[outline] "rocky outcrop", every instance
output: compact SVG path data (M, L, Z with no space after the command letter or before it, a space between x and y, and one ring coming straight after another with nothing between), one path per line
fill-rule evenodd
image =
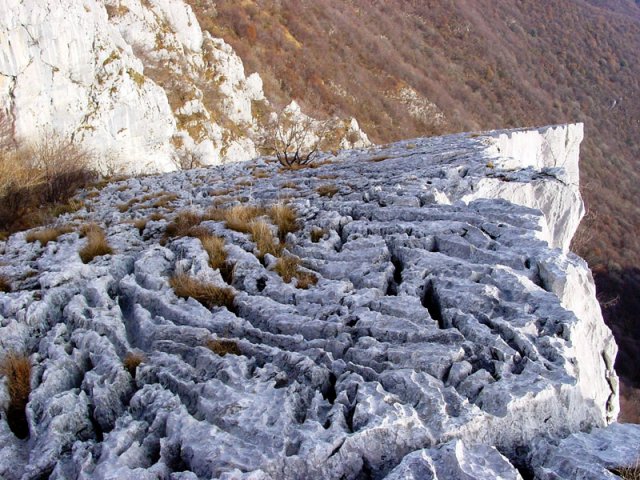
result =
M71 138L96 152L102 171L149 172L251 159L257 155L254 139L262 127L260 121L271 109L262 91L262 81L256 73L246 76L242 62L229 45L202 31L190 7L181 0L89 0L82 2L71 0L1 0L0 6L0 110L7 110L19 143L35 139L47 131Z
M44 247L18 233L0 245L0 274L10 277L15 291L0 295L0 337L3 347L27 351L35 368L27 411L29 440L16 439L3 418L0 423L0 475L9 478L220 478L517 478L561 464L544 445L555 445L571 434L607 426L617 415L617 378L612 366L617 348L595 302L592 278L584 261L558 247L554 217L508 198L516 189L549 183L578 205L568 205L567 218L580 213L581 204L561 167L549 169L545 159L518 167L515 157L498 153L523 132L492 132L416 140L365 150L346 151L311 168L283 172L273 159L125 180L86 196L87 208L60 220L78 225L91 220L104 226L115 253L83 264L77 253L86 241L73 231ZM297 213L299 230L286 235L285 254L299 256L302 270L319 281L305 290L296 278L287 283L276 271L276 259L268 254L259 260L252 236L230 228L214 214L199 226L225 239L229 268L212 268L201 240L187 236L161 241L169 220L179 208L202 213L214 204L218 209L244 203L272 205L285 200ZM192 298L178 298L168 283L177 272L232 289L236 300L227 307L208 307ZM561 126L531 131L531 136L566 138L581 127ZM485 180L510 183L510 190L490 189L497 196L481 198L476 193ZM128 370L122 363L131 351L142 355L138 369ZM234 345L227 354L211 346L217 339Z

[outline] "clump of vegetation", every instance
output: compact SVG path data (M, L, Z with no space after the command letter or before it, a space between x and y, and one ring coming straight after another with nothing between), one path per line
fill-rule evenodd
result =
M218 339L211 339L207 341L206 346L211 351L220 356L224 356L228 354L237 355L241 355L241 351L238 345L235 341L230 340Z
M0 292L2 292L6 293L11 292L12 289L10 280L5 276L4 275L0 275Z
M219 307L225 307L232 312L235 311L234 303L235 295L233 289L226 287L219 287L211 283L199 280L184 273L174 275L170 279L170 284L177 296L183 298L193 298L208 308Z
M238 205L226 210L225 209L224 218L226 227L232 230L244 233L249 233L251 230L251 223L258 217L265 214L264 208L253 205Z
M144 362L145 358L143 355L137 352L128 352L125 356L123 360L123 365L127 371L128 371L132 378L135 378L136 376L137 369L140 364Z
M286 255L278 258L274 269L282 278L287 283L291 282L293 278L297 279L296 287L302 289L306 289L317 283L317 277L313 274L300 269L301 261L298 257Z
M311 229L310 234L310 238L313 243L317 243L325 236L327 232L323 229L318 227L315 227Z
M224 239L211 234L207 234L198 237L202 244L204 249L207 253L209 258L209 264L213 269L218 269L222 277L226 283L231 284L233 280L234 265L228 261L228 257L225 248L225 243Z
M91 168L92 154L70 140L64 139L53 134L45 134L40 139L19 148L14 141L12 126L6 115L0 112L0 229L10 233L44 224L56 215L76 210L83 204L69 201L78 190L89 185L98 176Z
M25 410L31 390L31 364L28 356L21 353L9 352L2 360L0 364L0 372L6 379L10 400L6 413L9 426L15 435L19 438L23 439L28 437L29 433Z
M262 220L255 220L249 224L249 231L258 251L258 258L262 260L268 254L275 256L279 255L282 249L282 245L279 244L273 233L270 225Z
M278 237L280 242L284 242L287 234L295 232L299 229L296 212L291 206L282 203L271 207L268 212L270 218L278 228Z
M640 480L640 460L638 460L634 466L624 467L613 469L612 472L617 475L624 480Z
M88 263L98 256L108 255L113 253L113 249L109 244L104 231L98 226L94 224L90 224L85 226L83 233L86 236L87 242L83 248L78 252L83 263Z
M164 236L165 239L174 237L195 236L194 234L199 232L193 230L198 227L202 220L202 217L198 214L190 210L186 210L178 213L174 218L172 222L167 225Z
M73 231L73 227L66 225L54 227L36 231L32 231L27 234L25 238L26 242L32 243L37 241L40 242L41 246L45 247L49 242L57 240L59 236L69 233Z
M336 186L331 184L320 185L316 190L317 192L320 196L325 196L330 198L334 196L339 190L340 189Z
M142 235L145 229L148 222L148 219L144 218L138 218L140 219L136 219L133 223L134 227L138 230L140 235Z

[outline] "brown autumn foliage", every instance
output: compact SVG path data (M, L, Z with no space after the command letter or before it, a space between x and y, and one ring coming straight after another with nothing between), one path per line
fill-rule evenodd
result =
M589 239L579 249L594 271L605 316L622 348L617 367L626 379L640 386L640 372L632 367L640 362L640 322L635 314L640 292L640 209L636 208L640 192L640 141L640 3L626 0L478 0L471 2L392 0L382 2L322 0L312 2L256 0L238 3L232 0L188 0L205 29L229 42L243 59L247 71L261 74L267 96L281 106L295 98L307 113L320 117L324 115L354 116L375 143L457 131L518 127L580 121L585 123L586 138L582 146L581 182L587 206L598 218ZM424 116L408 110L422 105Z

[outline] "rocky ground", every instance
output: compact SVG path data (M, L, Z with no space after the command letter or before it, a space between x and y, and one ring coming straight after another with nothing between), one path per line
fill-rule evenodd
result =
M582 135L578 125L528 131L467 134L411 141L320 159L316 168L283 171L270 159L153 176L130 178L82 194L85 207L58 220L70 230L47 244L21 232L0 243L0 273L11 281L12 292L0 293L0 341L4 351L27 352L33 369L23 437L5 414L0 421L0 478L264 479L302 478L575 478L616 478L610 471L640 457L640 428L616 424L590 435L569 436L611 423L618 413L617 378L613 370L616 346L600 315L591 276L584 261L566 250L583 210L577 186L577 149ZM274 244L264 248L256 231L232 224L227 209L255 204L254 221L268 223ZM85 225L96 222L114 252L83 261L80 253L92 236ZM287 205L296 213L295 227L279 230L272 206ZM204 239L224 238L225 264L216 264ZM210 288L203 294L184 295L175 279L196 281ZM298 257L290 276L282 271L283 258ZM623 439L626 449L605 450L601 446ZM10 392L0 388L0 402L9 410Z

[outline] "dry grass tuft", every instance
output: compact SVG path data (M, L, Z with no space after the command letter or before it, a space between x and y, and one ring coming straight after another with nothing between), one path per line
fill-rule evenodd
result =
M225 219L227 228L240 232L247 233L250 231L250 225L253 220L265 213L263 208L253 205L237 205L226 211Z
M148 222L148 219L144 218L138 218L140 219L136 219L133 223L134 227L138 230L140 235L142 235L145 229Z
M290 256L279 257L274 268L277 273L282 277L285 282L289 283L293 278L297 276L299 267L301 262L298 257Z
M258 258L263 259L267 253L276 256L278 256L282 250L282 246L277 241L271 230L271 226L262 220L257 220L249 223L249 231L256 246L258 251Z
M323 229L318 227L314 227L310 232L310 238L313 243L317 243L325 236L327 232Z
M133 378L135 378L137 369L140 364L144 362L145 358L142 354L135 352L130 352L125 355L123 361L123 365Z
M296 183L292 182L285 182L280 185L280 188L285 189L298 189L298 185Z
M57 240L59 236L72 232L73 228L70 226L66 225L57 227L49 228L43 230L35 231L30 232L26 235L25 240L30 243L36 242L36 241L40 242L41 246L45 247L49 242Z
M12 289L10 281L6 276L2 275L0 275L0 292L2 292L6 293L11 292Z
M158 212L154 212L149 216L149 220L156 221L164 220L166 218L162 214Z
M291 256L279 257L274 268L276 272L280 275L285 282L289 283L293 278L297 278L296 287L302 289L307 289L311 286L317 284L317 277L313 274L300 269L301 261L298 257Z
M169 204L179 198L177 194L162 194L152 205L153 208L168 208Z
M284 242L287 234L295 232L299 229L297 219L297 215L295 211L291 206L282 203L269 208L269 216L278 228L278 237L280 242Z
M268 172L260 169L256 169L254 170L253 170L252 174L254 178L267 178L271 176L272 175Z
M337 192L338 194L339 189L337 186L329 184L319 186L316 190L317 192L320 196L333 197Z
M175 293L178 297L185 298L193 298L208 308L219 307L224 307L233 312L235 311L234 305L235 295L234 291L230 288L224 287L218 287L210 283L199 280L183 273L184 274L177 274L170 278L169 282Z
M318 280L317 276L313 274L308 272L304 272L300 271L297 277L297 288L302 289L307 289L314 285L316 285Z
M31 365L28 355L11 352L5 355L0 365L0 372L6 379L10 399L10 403L7 410L7 419L10 427L16 436L23 439L28 437L29 434L25 411L31 389Z
M386 155L382 154L384 155L379 155L372 157L368 159L371 162L380 162L388 159L391 157L388 155Z
M112 254L113 250L109 243L103 230L95 224L86 230L87 244L78 252L83 263L88 263L98 256Z
M228 354L237 355L242 355L239 347L235 341L230 340L210 339L206 344L207 348L216 354L220 356L224 356Z
M640 480L640 458L634 466L618 468L612 470L613 473L619 476L624 480Z
M165 238L189 236L193 236L193 229L201 223L202 217L195 212L186 210L180 212L176 215L171 223L167 225L164 236Z
M212 268L217 269L224 265L227 260L227 256L224 239L211 234L198 237L200 240L204 249L207 253L209 257L209 264Z
M129 186L127 184L123 184L116 188L116 191L121 192L123 192L129 189Z

